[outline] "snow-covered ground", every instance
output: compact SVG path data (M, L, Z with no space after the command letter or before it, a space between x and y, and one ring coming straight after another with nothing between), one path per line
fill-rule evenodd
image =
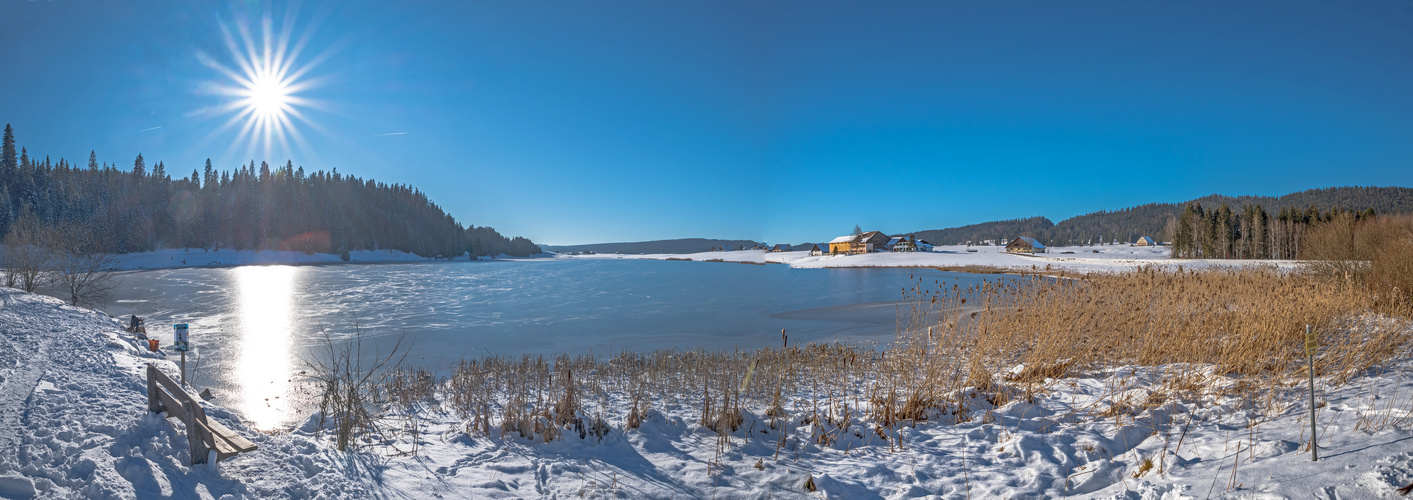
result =
M289 251L274 251L187 249L166 249L154 251L114 255L119 270L130 270L206 266L226 266L260 264L343 263L338 254L312 253ZM351 263L365 263L427 261L431 260L414 254L393 250L358 250L349 252Z
M138 347L138 339L122 331L117 321L94 311L69 306L56 299L0 287L0 497L109 498L320 498L365 497L374 492L360 460L335 453L298 434L263 435L251 430L220 405L208 405L206 413L260 446L258 451L222 462L216 471L203 465L188 468L188 444L180 423L146 412L145 364L154 363L175 376L175 364Z
M1161 368L1125 368L1055 381L1033 404L1010 402L996 409L978 394L965 421L946 415L899 429L901 449L892 448L867 420L854 416L848 429L825 427L838 438L828 447L812 443L807 394L787 395L788 423L772 430L763 408L751 408L729 446L718 449L718 435L698 424L698 404L655 402L643 427L624 432L621 418L612 418L613 429L601 441L565 431L563 440L546 443L493 432L492 437L462 434L463 425L433 405L423 408L424 428L417 457L386 457L373 449L348 456L310 437L309 426L273 435L259 435L218 403L207 404L207 414L255 442L261 449L222 462L218 468L186 467L187 440L178 422L146 413L143 368L149 361L173 373L173 363L145 350L111 318L46 297L0 287L0 497L181 498L826 498L1035 498L1059 496L1117 498L1378 498L1413 480L1413 398L1413 360L1397 360L1388 370L1367 374L1339 387L1318 384L1320 462L1313 462L1301 446L1309 432L1307 396L1296 380L1288 391L1266 402L1214 395L1196 400L1170 399L1149 410L1107 418L1075 418L1075 410L1097 403L1096 412L1122 396L1142 401ZM1225 383L1222 374L1210 373L1218 385Z
M749 250L695 253L691 254L620 254L558 255L562 258L637 259L712 261L752 263L782 263L798 268L917 267L945 268L949 269L986 268L1016 271L1066 271L1082 273L1123 271L1143 266L1155 266L1190 269L1230 266L1274 266L1286 268L1298 265L1297 261L1213 259L1171 259L1169 247L1133 247L1122 245L1051 247L1049 253L1032 255L1006 253L1003 246L937 246L933 252L878 252L858 255L810 256L808 251L769 253L762 250Z

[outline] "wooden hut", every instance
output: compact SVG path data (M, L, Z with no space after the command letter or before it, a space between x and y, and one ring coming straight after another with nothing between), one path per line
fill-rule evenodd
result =
M1134 244L1134 246L1138 246L1142 247L1147 246L1157 246L1157 244L1151 237L1147 236L1140 236Z
M768 252L773 253L777 253L788 252L793 251L791 244L777 244L768 250Z
M1033 238L1023 236L1014 239L1006 245L1006 251L1010 253L1028 253L1032 254L1039 253L1045 253L1047 249L1045 246Z
M817 245L813 245L809 252L809 256L822 256L825 252Z

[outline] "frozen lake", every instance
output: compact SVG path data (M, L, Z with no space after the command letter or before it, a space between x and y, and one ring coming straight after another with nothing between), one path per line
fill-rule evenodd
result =
M319 344L325 331L336 339L349 337L357 324L365 334L385 341L405 331L415 339L408 363L444 373L459 360L487 355L612 353L620 350L753 348L780 345L780 329L786 329L791 344L842 339L856 342L887 341L895 334L897 300L920 279L926 286L979 283L984 276L919 269L793 269L787 266L638 260L547 259L520 261L307 266L268 266L159 270L123 273L120 290L104 309L114 316L138 315L147 319L149 335L170 344L172 323L189 323L191 343L203 359L193 381L197 388L209 387L227 407L238 409L259 428L274 428L287 424L300 410L289 393L293 375L304 368L301 359ZM194 355L188 362L189 373L196 365Z

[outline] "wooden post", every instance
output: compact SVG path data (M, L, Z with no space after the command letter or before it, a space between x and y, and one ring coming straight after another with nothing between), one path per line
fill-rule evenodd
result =
M147 364L147 383L148 411L156 413L161 412L163 408L159 400L155 365Z
M185 365L186 357L184 349L181 353L181 360L180 364L181 370L181 382L184 387L186 385L185 376Z
M209 448L206 444L206 431L198 422L200 416L196 414L194 402L189 401L185 401L182 403L186 416L186 431L189 442L191 466L200 463L206 463L208 459L208 452Z

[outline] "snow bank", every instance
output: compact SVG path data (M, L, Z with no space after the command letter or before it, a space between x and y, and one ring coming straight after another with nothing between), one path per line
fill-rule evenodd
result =
M59 300L0 287L0 432L0 497L115 498L328 498L365 497L372 493L363 465L324 449L306 436L290 434L266 436L247 427L219 404L208 405L207 415L255 442L261 449L222 462L216 471L206 466L188 467L188 444L181 423L146 412L145 363L154 363L175 376L177 368L160 354L147 352L132 335L123 332L117 321L94 311L71 307Z
M866 254L810 256L808 251L771 253L761 250L706 252L687 254L620 254L558 255L563 258L685 260L704 262L779 263L798 268L921 267L934 268L963 269L970 267L1020 271L1116 272L1146 266L1192 269L1239 266L1270 266L1289 268L1299 265L1297 261L1215 259L1171 259L1169 247L1134 247L1116 246L1051 247L1050 253L1033 255L1005 253L1004 247L986 246L937 246L933 252L879 252Z
M416 496L587 498L1052 498L1381 498L1413 480L1413 434L1407 427L1357 428L1372 417L1406 417L1413 389L1413 362L1403 361L1389 371L1340 388L1318 385L1321 461L1310 462L1304 388L1296 386L1270 405L1235 397L1205 397L1199 400L1171 401L1148 410L1105 418L1079 417L1091 404L1105 410L1119 392L1142 399L1149 394L1143 383L1158 379L1164 368L1125 368L1049 382L1052 390L1031 403L1016 401L995 408L983 394L972 393L967 417L934 413L928 421L879 431L873 421L855 416L847 425L809 423L811 396L798 393L779 428L758 408L748 408L744 421L724 448L715 432L698 424L697 405L664 404L652 410L641 428L624 432L619 419L602 442L566 434L565 440L546 443L514 436L466 437L457 420L430 413L421 457L393 462L387 476ZM821 446L813 437L829 433L833 441Z
M332 254L283 251L223 250L189 249L168 249L164 250L114 255L119 270L130 270L204 266L226 266L260 264L330 263L343 263L338 254ZM433 260L397 250L350 251L350 262L363 263L425 261Z

